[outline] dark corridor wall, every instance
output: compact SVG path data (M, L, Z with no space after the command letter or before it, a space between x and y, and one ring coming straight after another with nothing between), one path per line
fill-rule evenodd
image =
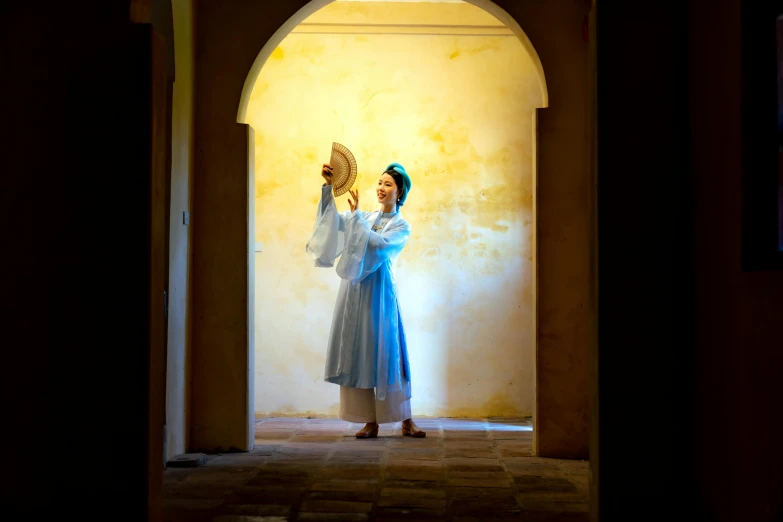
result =
M599 285L600 507L602 521L677 518L716 521L783 521L783 418L781 412L783 353L783 271L742 271L743 199L747 194L747 178L759 173L746 170L741 131L748 107L743 107L741 48L753 35L775 30L774 16L744 25L740 8L766 3L738 0L640 3L598 0ZM763 140L774 126L752 128L747 141Z
M0 511L17 521L22 514L72 516L85 520L112 519L145 521L147 497L147 377L149 336L149 248L150 82L149 78L150 28L130 24L128 2L91 1L73 2L0 2L0 123L2 130L0 148L2 243L0 337L2 349L2 402Z

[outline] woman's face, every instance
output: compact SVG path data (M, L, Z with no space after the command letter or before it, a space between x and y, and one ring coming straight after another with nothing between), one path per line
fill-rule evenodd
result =
M378 202L382 204L396 204L398 196L398 188L393 177L385 172L379 180L376 191L378 198Z

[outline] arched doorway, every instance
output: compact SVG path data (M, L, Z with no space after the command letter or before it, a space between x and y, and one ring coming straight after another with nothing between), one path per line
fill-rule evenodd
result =
M533 415L535 327L535 229L534 202L535 111L543 107L546 94L540 63L513 31L485 11L466 2L393 4L337 1L303 20L273 51L254 84L245 84L252 91L243 122L253 127L255 158L249 169L259 172L249 196L256 203L255 315L256 414L279 416L335 415L338 409L337 388L323 383L324 340L329 329L338 280L331 270L315 270L301 247L312 229L313 202L321 176L312 175L333 140L350 145L360 162L358 185L365 210L370 210L375 172L393 159L404 163L416 181L416 194L403 211L415 234L400 261L397 278L413 373L415 414L433 417L524 417Z
M251 80L285 35L302 20L330 2L301 0L285 7L268 4L230 6L218 9L207 6L201 15L196 120L196 171L194 217L202 216L198 229L194 228L193 281L194 292L192 437L194 449L222 447L248 448L252 446L253 380L253 282L254 234L248 167L253 161L252 128L242 123ZM545 104L550 107L537 118L538 147L536 151L537 286L536 431L538 455L581 459L587 454L587 354L590 301L589 266L589 112L587 47L580 25L590 6L560 1L543 7L537 2L469 2L488 11L520 34L522 43L534 43L542 63L548 63Z

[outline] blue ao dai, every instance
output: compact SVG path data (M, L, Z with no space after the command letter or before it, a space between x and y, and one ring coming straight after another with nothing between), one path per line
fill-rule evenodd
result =
M358 388L375 388L377 400L385 400L387 392L401 392L407 398L411 397L410 371L404 330L398 301L394 275L396 260L410 237L410 226L399 212L390 213L357 211L338 212L330 185L323 185L313 233L305 251L314 259L316 267L332 267L339 256L336 271L341 280L329 337L325 369L325 381L344 386Z

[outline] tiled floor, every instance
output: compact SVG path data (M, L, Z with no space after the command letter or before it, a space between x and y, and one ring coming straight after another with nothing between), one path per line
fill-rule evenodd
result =
M334 521L349 522L406 520L490 521L507 520L545 521L587 521L588 462L532 458L532 427L528 421L443 419L420 419L416 423L428 433L424 440L400 436L400 424L382 425L378 439L358 440L352 435L362 426L334 419L275 419L258 419L256 426L256 448L250 453L212 455L202 468L165 470L166 522L267 522L300 521Z

